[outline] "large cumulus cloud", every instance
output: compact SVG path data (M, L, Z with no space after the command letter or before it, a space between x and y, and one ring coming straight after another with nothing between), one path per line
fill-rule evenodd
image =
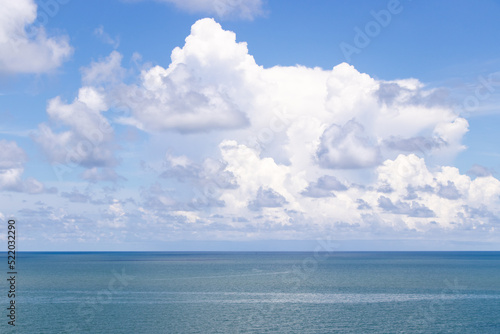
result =
M61 147L71 147L100 123L111 123L104 110L118 108L124 115L112 121L138 128L146 134L158 136L180 133L198 144L200 150L209 146L210 158L200 154L189 157L164 154L166 168L157 175L159 182L178 180L177 187L201 187L217 180L216 191L200 194L204 199L189 202L171 192L153 205L140 207L137 216L145 217L161 225L169 219L176 219L177 224L217 231L209 235L222 238L234 235L227 231L239 231L240 236L298 238L321 236L325 231L348 231L352 235L395 237L394 233L425 233L434 231L473 230L494 234L499 220L500 181L486 172L474 180L450 165L453 157L465 148L461 141L468 128L468 122L447 104L446 95L439 90L429 89L415 78L387 81L375 79L345 63L326 69L299 66L263 68L256 63L245 43L236 41L235 33L225 30L212 19L203 19L194 24L184 46L173 50L170 64L145 66L137 76L125 82L120 54L115 51L106 58L91 65L84 73L84 87L75 101L69 105L56 98L49 103L49 114L72 131L56 133L47 131L48 140L39 140L53 161L60 161L65 157ZM103 145L84 154L80 163L89 168L112 166L114 162L111 137L104 136ZM85 115L78 124L72 122L69 115ZM194 133L207 133L211 135L195 137ZM51 146L52 142L64 144Z

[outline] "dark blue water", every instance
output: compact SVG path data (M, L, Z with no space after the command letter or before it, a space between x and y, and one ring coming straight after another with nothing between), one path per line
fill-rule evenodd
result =
M19 253L17 270L16 333L500 333L500 252L373 252L329 253L231 253L118 252L114 253ZM0 333L14 332L7 324L7 288L3 278Z

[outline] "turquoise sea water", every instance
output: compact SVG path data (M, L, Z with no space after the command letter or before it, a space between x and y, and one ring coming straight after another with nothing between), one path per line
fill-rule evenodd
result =
M7 280L2 278L2 313L0 333L369 333L500 333L500 252L341 252L337 253L169 252L41 253L18 253L16 285L16 332L7 323ZM7 278L6 268L1 275Z

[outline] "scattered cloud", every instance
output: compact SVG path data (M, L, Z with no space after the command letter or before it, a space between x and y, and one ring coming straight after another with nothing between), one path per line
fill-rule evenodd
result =
M123 207L122 203L118 200L114 199L112 204L110 204L106 210L102 214L102 219L98 221L99 226L107 227L114 229L122 229L126 227L128 221L127 216Z
M200 13L208 15L215 15L220 18L227 19L237 19L252 20L256 17L260 16L264 14L263 5L263 0L155 0L161 2L170 3L183 10L194 13Z
M115 83L119 82L124 78L125 74L125 70L121 66L121 62L123 57L118 51L112 51L109 56L99 61L95 61L91 63L88 67L84 67L81 69L82 75L82 80L83 84L87 86L98 85L102 85L108 83Z
M173 209L174 208L179 208L179 204L173 197L173 192L168 190L163 187L160 183L156 182L148 187L141 191L142 207L148 210L155 210L160 212Z
M33 194L37 194L46 192L50 192L52 193L58 191L54 188L47 189L41 182L33 178L21 179L24 172L24 164L28 161L27 156L23 149L18 146L15 141L0 140L0 189Z
M102 25L100 26L94 30L94 35L98 37L103 43L110 45L115 49L117 49L120 43L120 39L118 36L114 38L112 38L106 31L105 33L104 29Z

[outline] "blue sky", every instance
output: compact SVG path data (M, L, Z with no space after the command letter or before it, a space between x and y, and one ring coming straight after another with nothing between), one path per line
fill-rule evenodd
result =
M380 1L142 0L118 1L25 0L14 2L1 0L0 31L0 219L17 218L23 250L131 250L240 249L313 250L320 240L337 240L340 249L498 249L500 221L500 158L498 125L500 121L500 1Z

